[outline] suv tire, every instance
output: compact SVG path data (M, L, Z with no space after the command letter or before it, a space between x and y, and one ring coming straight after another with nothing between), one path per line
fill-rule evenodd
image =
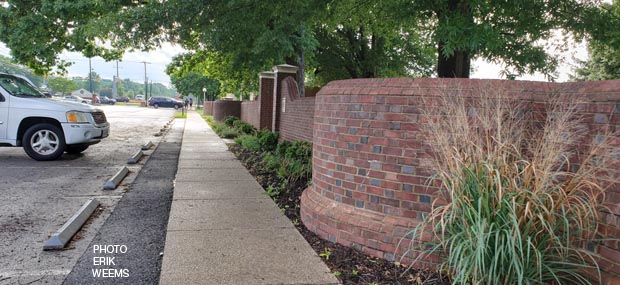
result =
M153 103L153 106L156 110L159 106L159 104L155 103L154 105Z
M61 129L51 124L45 123L39 123L41 124L36 124L27 129L22 140L24 152L33 159L40 161L48 161L57 159L62 155L66 147L64 135Z

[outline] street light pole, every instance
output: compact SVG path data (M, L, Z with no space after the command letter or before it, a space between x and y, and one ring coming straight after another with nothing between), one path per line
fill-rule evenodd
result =
M204 111L206 107L206 91L207 91L206 87L204 87L202 88L203 94L203 114L204 112Z

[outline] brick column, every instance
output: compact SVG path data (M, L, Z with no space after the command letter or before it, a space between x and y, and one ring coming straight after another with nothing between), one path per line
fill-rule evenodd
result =
M272 72L260 72L259 75L259 100L259 130L267 129L273 132L273 115L274 73Z
M281 110L282 106L282 102L283 98L281 92L281 88L283 80L289 77L295 78L298 67L290 65L285 64L283 65L278 65L273 67L274 78L273 105L273 120L272 127L271 131L279 131Z

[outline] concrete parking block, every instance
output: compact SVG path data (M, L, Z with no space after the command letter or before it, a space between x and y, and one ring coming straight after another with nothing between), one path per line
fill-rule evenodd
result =
M239 228L246 229L269 228L293 228L292 224L281 212L272 200L266 199L228 199L226 200L175 200L172 206L168 226L168 230L193 230L226 229Z
M43 247L44 250L58 249L62 249L79 229L81 228L86 221L92 214L96 210L100 203L95 199L90 199L56 232L47 240Z
M242 180L255 181L254 177L248 173L245 168L239 167L241 168L217 169L182 169L178 172L175 180L179 182L201 182L224 181L233 181Z
M176 181L173 200L180 200L187 199L198 200L231 199L271 199L256 181L241 180L240 181L221 181L199 182L177 182Z
M297 231L293 227L284 229L274 229L246 230L240 229L208 231L169 231L167 235L160 284L203 284L207 282L211 284L338 284L338 281Z

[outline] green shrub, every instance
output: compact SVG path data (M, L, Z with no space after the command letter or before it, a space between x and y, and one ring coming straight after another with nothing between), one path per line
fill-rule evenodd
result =
M304 141L295 141L289 145L285 150L284 156L286 160L291 161L298 161L303 163L310 162L312 158L312 144Z
M222 123L214 121L211 125L215 133L219 136L223 138L227 138L229 139L237 137L239 135L237 131L233 129Z
M244 134L252 135L256 133L256 129L250 124L241 120L237 120L233 122L233 126L239 133Z
M223 138L231 139L235 138L239 135L237 131L233 129L227 127L223 129L222 130L218 135Z
M279 157L280 157L284 158L286 154L287 149L291 146L291 143L287 141L282 141L282 142L278 144L275 150L275 154Z
M265 162L265 166L268 171L277 171L280 166L280 157L271 153L265 153L263 156L263 161Z
M260 151L260 146L258 138L256 136L248 135L242 135L235 139L235 142L244 148L251 151L256 152Z
M261 148L262 151L266 151L270 152L275 150L278 144L278 138L279 134L276 132L271 132L268 130L264 130L257 133L257 137L258 137Z
M448 270L454 284L591 284L582 271L587 268L599 270L595 258L583 247L593 238L598 227L600 202L605 190L601 185L605 175L601 170L608 165L594 158L612 158L604 141L597 144L578 161L579 169L574 172L570 172L572 159L576 159L575 147L585 138L577 113L577 104L553 98L548 104L547 119L542 129L536 125L524 109L497 97L465 101L463 94L448 95L441 98L441 108L425 110L425 116L436 119L428 120L424 130L436 157L434 178L441 184L440 193L430 214L405 237L413 239L410 250L426 252L417 256L417 261L432 253L447 255L441 266ZM431 235L423 234L431 230Z
M228 116L224 118L223 122L226 126L231 127L233 127L235 122L239 120L239 118L232 116Z

